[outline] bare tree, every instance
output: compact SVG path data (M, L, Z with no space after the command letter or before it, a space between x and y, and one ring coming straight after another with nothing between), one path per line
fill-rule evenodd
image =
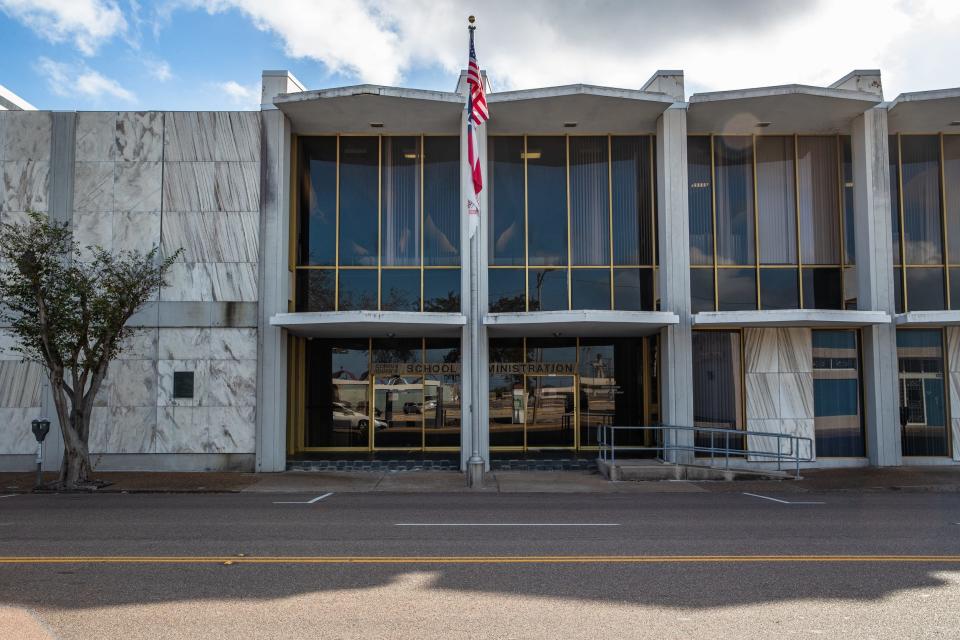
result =
M98 247L87 248L82 254L67 225L50 221L43 214L31 213L29 221L19 224L0 224L0 322L9 327L18 342L15 349L26 360L43 365L49 380L64 443L64 453L58 484L64 489L75 489L91 484L88 442L94 401L107 374L110 362L119 354L132 330L125 324L165 283L164 276L181 251L161 260L157 246L147 253L135 251L108 252Z

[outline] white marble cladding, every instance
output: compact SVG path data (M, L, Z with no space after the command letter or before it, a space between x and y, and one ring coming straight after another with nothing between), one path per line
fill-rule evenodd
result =
M812 368L812 330L805 328L746 328L745 333L745 363L747 422L747 430L796 435L814 439L814 402ZM749 438L748 448L753 451L777 452L777 438L758 436ZM804 449L799 453L805 457L815 452ZM789 442L784 440L780 443L786 451ZM754 460L763 460L763 456L754 456Z
M949 380L947 391L949 395L951 422L951 440L953 448L953 459L960 462L960 327L952 326L946 328L947 342L947 361Z
M30 430L30 422L41 415L42 395L46 380L42 367L36 363L22 362L22 357L14 351L15 341L8 331L0 330L0 454L33 454L36 450L36 442Z
M26 211L48 212L48 186L50 166L51 138L51 114L47 112L0 111L0 222L12 222L23 218Z

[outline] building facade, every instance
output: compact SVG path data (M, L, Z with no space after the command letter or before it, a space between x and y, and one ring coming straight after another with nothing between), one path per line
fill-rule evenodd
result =
M750 432L794 434L811 438L810 467L960 463L960 164L960 89L912 93L884 102L879 71L859 70L826 87L793 85L685 95L681 71L658 71L639 91L577 85L488 94L491 118L479 134L485 177L474 273L466 211L464 77L451 93L365 85L309 92L285 71L265 71L260 112L51 112L16 109L0 112L0 221L17 221L31 209L70 224L79 243L112 249L184 249L164 288L132 321L135 338L112 368L95 415L90 447L97 468L280 471L303 459L448 457L462 466L475 450L485 460L532 455L593 457L602 426L667 424L744 431L747 449L760 455L773 441ZM34 461L30 419L54 413L42 370L12 354L10 334L2 334L0 361L0 469L29 469ZM56 469L62 450L53 429L43 464ZM469 296L476 281L480 313L474 346Z

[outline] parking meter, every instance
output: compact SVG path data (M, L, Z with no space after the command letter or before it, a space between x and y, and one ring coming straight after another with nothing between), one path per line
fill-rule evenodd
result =
M35 486L38 487L41 485L42 477L42 464L43 442L50 429L50 421L44 418L32 420L31 429L37 441L38 445L36 461L37 467L37 476Z

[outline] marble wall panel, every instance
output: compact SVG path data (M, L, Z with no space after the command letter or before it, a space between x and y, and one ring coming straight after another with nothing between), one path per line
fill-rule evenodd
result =
M208 375L205 386L200 391L200 406L230 407L245 406L254 406L256 402L256 360L218 360L209 362Z
M779 374L755 373L747 373L746 377L747 419L776 419L780 417L780 407Z
M247 112L218 112L214 114L216 124L214 133L215 149L215 159L227 161L260 161L260 120L259 113L255 111Z
M34 454L37 449L37 444L30 428L32 420L40 418L43 410L39 407L13 408L1 407L0 412L0 454Z
M160 291L160 299L168 301L210 301L214 298L212 285L209 272L206 265L201 263L174 263L167 272L167 286Z
M814 419L813 381L811 373L779 373L780 383L780 417L788 419Z
M5 160L6 140L6 132L9 120L10 111L0 110L0 161Z
M31 210L41 212L48 212L49 162L32 160L12 160L0 162L0 212L21 212Z
M133 212L160 212L161 206L162 168L161 162L145 161L143 162L118 162L115 166L115 179L114 188L115 210Z
M960 418L951 418L952 439L953 447L953 459L960 462Z
M253 328L211 328L210 333L210 358L214 360L257 360L257 330Z
M116 147L116 132L117 112L78 112L76 123L75 161L113 161L117 158Z
M50 161L52 120L50 112L34 111L12 111L4 114L6 123L2 149L0 149L0 158L7 160L33 160Z
M215 192L215 165L211 162L165 162L163 172L163 212L180 212L217 211L217 198Z
M117 159L123 161L160 161L163 157L163 132L164 114L160 112L121 112L117 118L115 128L116 154Z
M158 354L158 342L159 330L152 328L139 328L132 331L130 335L121 343L121 351L117 360L147 360L156 359Z
M214 133L216 125L216 114L212 112L166 112L164 119L164 159L171 161L211 161L215 159L215 150Z
M156 449L157 453L250 453L255 451L255 409L251 407L228 408L224 407L159 407L157 414Z
M258 162L216 162L215 167L215 187L216 209L200 209L204 211L214 211L231 212L259 210L259 188L260 168Z
M157 400L157 366L155 360L118 360L111 363L108 372L110 380L110 393L109 406L114 407L124 406L133 407L155 407Z
M778 351L778 334L776 329L747 328L744 332L745 336L744 346L746 371L752 373L775 373L779 371Z
M779 328L778 333L778 353L779 369L780 373L795 372L812 372L812 334L810 329L804 328Z
M125 250L147 252L160 245L161 227L161 212L142 213L118 211L112 215L112 243L114 251Z
M960 327L951 326L946 328L947 352L947 362L948 370L952 372L956 371L960 371Z
M201 398L205 390L209 385L210 362L206 360L160 360L157 364L159 378L158 383L157 406L195 407L201 405ZM191 370L194 374L194 398L174 398L174 372Z
M209 359L211 332L210 328L194 328L160 328L159 333L159 358L166 360L194 360Z
M74 212L108 212L114 209L114 162L76 162L74 173Z
M15 350L18 343L18 341L11 331L7 329L0 329L0 360L11 360L20 361L23 356Z
M202 213L166 213L164 217L163 232L163 245L165 254L170 255L179 247L184 251L179 260L183 262L246 262L250 263L258 261L259 216L258 212Z
M113 251L113 214L109 212L90 212L78 211L74 213L72 224L73 228L74 239L80 246L81 256L88 260L91 254L90 249L94 247L99 247L107 251Z
M217 301L257 301L257 265L253 263L206 263L212 290L212 300Z
M154 453L157 421L157 411L155 407L121 407L99 408L95 411L96 420L91 420L90 453Z
M45 372L40 364L32 362L22 362L14 360L1 360L0 365L0 407L9 408L41 407L42 384L45 379Z

